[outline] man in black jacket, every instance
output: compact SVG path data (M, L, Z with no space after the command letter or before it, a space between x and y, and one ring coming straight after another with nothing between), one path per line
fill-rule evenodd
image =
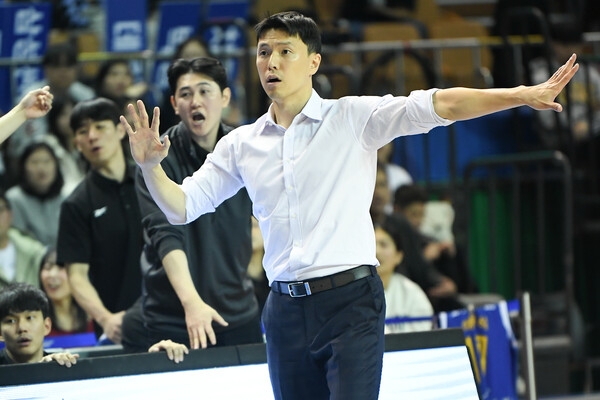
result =
M223 346L263 341L258 306L247 271L251 253L251 218L252 205L245 188L226 201L213 213L200 217L191 224L178 226L171 225L151 197L139 170L136 181L146 241L142 259L143 291L142 309L128 311L123 324L123 344L126 349L144 351L153 343L166 338L193 348L207 347L207 337L211 344ZM165 131L173 145L169 154L161 163L169 178L179 183L192 174L201 166L220 138L232 129L221 122L222 109L228 106L231 95L223 65L214 58L200 57L189 60L181 59L173 61L168 71L169 84L172 92L171 103L181 122Z

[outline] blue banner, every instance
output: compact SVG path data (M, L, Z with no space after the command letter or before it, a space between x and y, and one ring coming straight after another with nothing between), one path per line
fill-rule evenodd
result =
M44 3L20 4L0 4L0 57L22 60L35 59L43 56L46 49L48 33L50 27L51 5ZM12 70L12 77L10 67L0 67L0 111L7 112L13 105L13 100L21 97L24 90L42 78L43 74L42 68L36 64L18 66Z
M138 52L146 49L146 30L147 8L145 0L127 0L126 4L123 0L104 0L105 11L106 15L106 50L109 52Z
M165 56L169 56L169 59L157 61L154 68L153 79L156 88L158 88L160 93L165 92L168 88L167 70L170 63L170 58L179 44L186 40L193 35L197 34L200 21L201 11L203 6L201 2L164 2L160 4L159 13L160 13L159 28L157 36L156 51L158 55Z

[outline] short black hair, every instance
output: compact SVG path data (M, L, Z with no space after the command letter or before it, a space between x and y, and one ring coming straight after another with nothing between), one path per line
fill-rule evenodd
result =
M65 43L52 44L48 46L46 51L42 59L42 66L52 66L56 67L61 66L76 66L78 59L77 50L74 45L68 42L63 42Z
M11 283L0 291L0 321L10 314L28 311L41 311L44 318L49 317L49 302L47 297L42 290L30 284L24 283Z
M296 11L289 11L275 14L265 18L255 26L255 31L259 41L267 31L272 29L285 31L289 36L298 36L302 42L306 44L309 53L321 53L322 43L320 29L314 20Z
M184 59L180 58L173 61L170 65L167 72L169 84L172 94L176 93L178 79L183 75L190 73L196 73L206 75L215 81L219 86L221 91L228 87L227 74L223 65L218 59L211 57L199 57L191 59Z
M403 209L413 203L425 203L428 201L428 197L426 191L420 186L413 184L403 185L399 187L396 190L394 194L394 205L402 209Z
M71 128L74 132L84 125L87 120L97 121L110 120L116 125L120 123L120 117L122 112L114 101L101 97L99 97L94 99L78 102L73 109L70 119L70 124Z
M404 251L402 236L402 223L398 216L392 215L388 215L385 219L381 224L375 225L386 232L392 239L396 247L397 251Z

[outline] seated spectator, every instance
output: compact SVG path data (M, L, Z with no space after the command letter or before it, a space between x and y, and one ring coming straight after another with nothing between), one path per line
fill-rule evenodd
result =
M44 350L43 345L45 336L49 334L52 328L52 324L49 314L49 303L44 293L39 289L31 285L23 283L14 283L0 291L0 340L4 342L6 346L0 354L0 365L43 362L49 362L54 361L69 368L76 363L79 355L66 352L47 354Z
M441 273L429 262L424 258L419 235L411 225L404 217L387 213L386 206L390 200L390 195L385 168L382 164L378 163L375 187L370 213L374 224L382 224L388 219L392 219L402 234L403 246L405 254L403 261L398 267L398 271L419 285L427 294L436 312L449 310L463 307L456 301L457 289L454 281Z
M55 336L89 332L94 333L93 321L85 311L79 305L73 298L66 268L56 263L56 250L50 249L47 253L41 266L40 273L40 277L41 287L50 301L49 304L49 316L52 322L52 328L49 336Z
M402 241L402 235L397 224L388 219L382 224L375 226L375 231L377 258L380 264L377 270L384 286L386 303L386 318L385 333L395 333L428 330L432 329L433 308L427 296L418 285L400 273L396 272L396 268L400 265L404 257ZM410 317L419 319L411 321Z
M44 79L32 85L32 89L46 86L50 87L54 96L63 98L67 97L72 99L77 102L95 97L95 93L93 89L78 80L78 59L77 50L75 46L69 43L62 43L49 45L43 57L42 62L44 74ZM48 131L48 122L46 118L39 118L30 121L22 126L10 139L7 153L10 159L15 162L29 143L44 136Z
M74 133L70 126L70 117L75 104L72 99L62 98L55 98L52 108L48 114L48 121L49 129L43 140L50 145L59 161L59 165L64 179L64 183L63 192L67 195L83 180L87 167L86 161L81 156L75 147L74 138Z
M4 287L13 282L21 282L28 283L37 287L39 283L38 273L40 265L46 252L46 247L42 243L12 226L12 212L8 201L4 193L0 193L0 288Z
M47 246L56 246L58 231L59 214L61 205L66 196L63 191L64 183L57 158L49 144L41 141L27 146L19 159L18 172L18 184L7 190L6 196L10 203L12 212L12 223L15 228L27 233Z
M463 249L454 242L450 231L437 238L430 234L424 233L424 227L423 223L426 218L426 210L431 210L426 191L418 185L406 185L397 189L394 196L394 209L395 213L402 215L410 224L414 230L425 259L432 264L443 274L451 279L456 285L459 293L473 293L477 291L475 283L471 276ZM439 229L450 230L448 227ZM443 224L449 224L445 220Z
M124 113L128 104L133 103L133 99L143 98L148 91L148 87L147 83L143 82L134 83L134 79L129 62L124 59L115 59L104 62L101 66L96 77L96 93L98 97L104 97L114 101Z
M208 52L208 47L204 40L199 36L192 36L180 43L176 49L173 56L173 60L181 58L187 59L191 59L199 57L211 57L209 50Z

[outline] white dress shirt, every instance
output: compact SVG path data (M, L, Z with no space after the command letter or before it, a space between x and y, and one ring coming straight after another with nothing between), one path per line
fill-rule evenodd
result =
M433 109L432 95L436 89L417 91L406 97L376 96L346 97L336 100L323 99L314 91L302 111L296 116L288 129L276 124L271 116L271 109L254 123L237 128L221 139L202 167L180 185L186 196L186 218L189 223L205 213L214 211L217 206L245 186L253 203L253 213L259 222L265 245L264 267L269 281L296 281L333 274L361 264L377 265L373 224L369 213L376 177L377 149L399 136L427 132L434 127L453 123L438 116Z

